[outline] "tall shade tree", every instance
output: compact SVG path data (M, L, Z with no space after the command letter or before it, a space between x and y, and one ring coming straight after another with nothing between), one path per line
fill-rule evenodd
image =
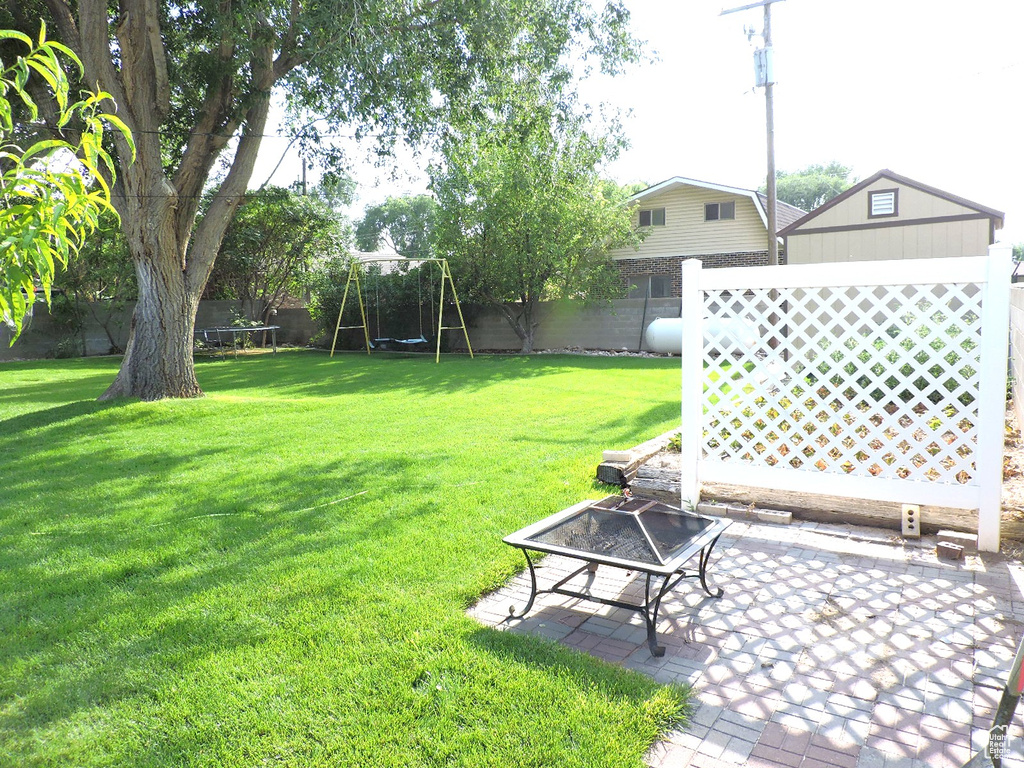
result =
M102 172L112 173L112 161L102 144L105 123L114 126L124 145L126 160L130 160L133 150L132 138L118 118L102 110L111 105L105 92L87 94L77 101L64 67L66 62L80 70L81 64L67 47L48 39L43 25L34 39L14 30L0 30L5 53L16 50L13 60L0 68L0 320L14 327L11 344L18 338L38 285L44 292L48 304L55 273L80 249L87 234L96 228L101 212L110 209L110 191ZM45 100L49 117L57 127L67 127L66 137L36 140L23 149L15 115L26 117L30 125L41 117L37 100Z
M477 96L495 89L527 65L554 71L568 59L592 54L606 71L635 56L635 42L627 31L628 15L621 0L611 0L596 10L585 0L349 0L321 3L310 0L119 0L11 0L7 7L16 22L27 23L44 3L64 43L76 51L84 63L87 81L111 93L138 142L138 160L129 166L127 141L116 138L121 170L112 201L121 214L138 279L139 297L121 370L102 397L133 396L145 399L201 396L192 358L192 333L198 304L226 230L248 186L267 121L272 90L284 88L298 119L307 124L310 115L328 118L328 133L374 134L383 152L400 137L417 144L430 138L439 126L464 124L477 113ZM196 223L201 194L219 158L229 168L208 213Z
M444 163L432 173L432 186L440 202L434 239L438 255L448 257L463 296L494 307L503 315L520 340L522 353L533 352L540 300L558 298L589 299L611 297L622 285L608 254L611 249L639 243L640 235L632 225L625 191L600 179L600 164L614 154L618 144L614 138L593 138L584 129L582 119L561 103L521 94L496 111L488 127L454 139L446 146Z

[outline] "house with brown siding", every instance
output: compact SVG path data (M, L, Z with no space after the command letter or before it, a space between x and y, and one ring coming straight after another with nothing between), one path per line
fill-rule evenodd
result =
M995 231L1003 227L1004 213L883 169L838 196L780 230L789 264L983 255L995 240Z
M768 264L766 196L754 191L680 177L674 177L636 193L630 201L633 206L633 223L646 231L646 237L638 250L627 248L612 251L611 258L616 262L631 297L649 296L653 298L681 296L681 261L698 257L705 267L755 266ZM780 202L777 206L777 226L781 228L805 215L802 209Z

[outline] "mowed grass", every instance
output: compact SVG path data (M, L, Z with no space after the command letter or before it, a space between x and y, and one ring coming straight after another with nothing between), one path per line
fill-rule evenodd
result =
M0 766L640 766L646 748L682 711L685 693L538 638L485 629L463 615L467 605L523 567L522 554L500 543L503 535L582 498L597 498L608 490L592 479L603 448L627 448L679 424L678 360L542 356L434 359L295 352L198 363L198 375L208 397L187 401L97 403L119 364L117 360L10 363L0 370Z

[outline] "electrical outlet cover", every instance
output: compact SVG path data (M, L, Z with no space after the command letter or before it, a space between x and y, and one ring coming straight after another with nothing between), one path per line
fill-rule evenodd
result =
M902 507L901 521L902 525L902 535L906 538L919 538L921 535L921 525L920 521L921 515L919 505L905 504Z

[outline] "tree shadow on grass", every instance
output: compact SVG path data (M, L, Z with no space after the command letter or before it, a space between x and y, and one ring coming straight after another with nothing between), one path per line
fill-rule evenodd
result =
M103 393L113 380L113 375L96 374L70 380L46 381L26 381L15 383L4 382L0 387L0 414L13 413L9 420L19 419L23 413L27 415L48 409L48 405L63 407L73 401L94 402ZM83 401L83 394L91 399Z
M374 573L387 568L388 550L397 537L407 548L409 533L434 513L430 504L418 499L385 508L365 504L357 489L373 476L392 477L399 489L412 461L399 459L366 462L344 473L329 465L348 501L282 505L271 513L220 505L216 499L197 499L192 507L168 510L159 524L130 526L130 510L101 510L92 521L67 520L42 540L28 531L0 538L0 558L5 566L7 588L0 597L0 666L13 674L0 687L0 728L9 747L20 746L27 761L39 732L65 728L94 711L129 706L158 719L168 698L182 710L168 712L168 727L196 746L213 734L197 734L198 723L209 719L200 702L177 701L169 689L195 684L194 675L223 673L217 659L260 656L282 642L281 622L288 623L298 602L329 617L320 632L326 641L342 646L349 640L329 618L361 611L360 605L381 609L379 590L373 588ZM117 757L118 764L184 763L183 746L173 739L153 739L148 746ZM267 477L258 488L286 487L285 496L308 501L315 494L317 466ZM71 485L89 483L89 473L62 466ZM257 691L249 705L274 693ZM224 695L240 695L230 684ZM391 578L404 576L400 564Z
M360 727L388 718L393 702L373 686L392 685L393 659L421 653L406 642L436 614L449 623L461 617L463 599L501 556L500 535L563 499L562 480L507 477L516 463L498 454L472 466L497 487L473 486L463 498L451 492L451 477L438 471L467 449L454 429L426 457L396 445L379 446L361 436L352 451L323 440L321 454L279 465L244 446L262 447L267 436L247 433L247 408L223 409L216 403L161 406L83 401L38 411L2 424L0 446L6 488L15 490L24 508L0 508L0 670L0 730L14 760L44 762L59 754L95 754L97 762L137 765L217 762L217 745L250 750L254 761L273 754L278 744L311 727L305 745L338 735L363 738L361 730L330 718L360 712ZM395 372L391 362L366 367L355 379L326 384L294 364L275 371L264 358L219 364L223 384L267 395L254 408L276 408L292 395L375 394L391 389L397 372L409 380L401 392L443 394L451 381L418 360ZM629 435L678 412L676 402L613 410L596 428L609 435ZM497 412L474 414L479 421L502 419L501 437L516 443L545 424L535 414L518 421L497 402ZM589 436L573 430L571 414L555 435L534 438L570 446L552 453L554 463L568 468ZM511 369L478 366L467 386L471 394L494 380L524 378ZM568 381L588 367L543 360L526 379L568 373ZM284 409L282 417L317 427L321 418L304 405ZM301 712L301 728L275 715L265 727L261 712L277 712L280 706ZM203 442L204 431L223 416L229 421L214 443ZM218 471L192 483L191 472L219 463ZM331 709L321 724L310 724L318 706ZM88 436L89 450L59 450ZM302 431L284 431L272 438L302 440ZM361 698L352 678L374 695ZM373 408L374 399L354 400L360 408ZM225 738L220 723L234 724L235 731ZM301 690L306 684L317 693L307 700ZM374 732L368 743L390 738ZM490 451L491 442L467 450ZM529 456L528 445L513 452Z
M673 370L679 364L673 360L556 355L460 357L435 364L432 359L399 355L338 355L333 359L320 352L296 351L275 356L265 355L226 361L197 362L197 374L204 389L212 396L232 392L257 390L256 398L286 403L292 398L323 398L403 392L412 397L438 397L437 401L424 401L424 408L453 393L482 390L504 382L530 380L542 381L547 377L566 376L551 383L558 388L588 387L587 373L622 372L624 390L629 384L631 371L647 370L652 366ZM36 403L61 403L57 406L18 414L0 421L0 436L50 426L110 408L121 408L132 400L102 402L80 399L83 390L94 389L98 397L112 380L104 373L54 381L44 375L57 363L49 361L37 363L40 379L0 390L0 407ZM608 422L619 424L617 440L630 445L640 441L648 425L673 418L679 410L678 401L674 399L639 413L621 391L609 391ZM139 421L153 416L133 415ZM104 367L114 368L108 361L101 361Z
M64 423L102 412L122 408L132 402L128 400L102 401L90 400L80 400L46 408L27 412L5 419L0 419L0 435L10 436L43 428L58 427Z
M481 524L471 509L442 520L436 499L448 495L443 481L420 472L415 459L395 456L350 463L310 464L264 475L250 488L254 501L273 488L282 497L274 509L244 508L209 497L164 512L156 522L130 526L132 509L98 510L88 527L71 521L41 541L27 531L0 539L0 557L15 588L0 595L0 665L11 673L0 685L0 727L13 756L33 760L41 733L47 740L78 739L76 725L98 718L85 732L99 739L109 727L125 731L110 741L97 740L98 749L122 748L110 758L121 765L179 764L196 759L216 760L216 745L222 743L221 722L252 717L253 729L265 727L258 713L291 700L274 682L297 674L290 687L300 686L305 666L339 656L332 683L342 690L344 675L356 675L361 685L410 671L386 666L394 654L409 654L405 641L426 629L414 609L456 617L462 605L451 597L466 572L483 568L479 552L460 552L466 541L480 539ZM626 673L564 650L540 648L528 638L484 637L481 630L470 639L503 663L528 663L550 675L571 677L575 687L640 707L653 690ZM383 694L366 703L342 692L328 692L330 708L363 710L393 706ZM269 732L245 743L244 749L271 748L285 724L275 721ZM93 483L88 467L61 466L71 487ZM336 498L324 500L320 472L334 475ZM380 633L375 659L369 662L359 644ZM79 569L52 570L68 554ZM388 478L388 493L374 493L378 478ZM116 474L117 456L98 456ZM138 728L151 730L148 739L132 739ZM356 647L357 658L343 656Z

